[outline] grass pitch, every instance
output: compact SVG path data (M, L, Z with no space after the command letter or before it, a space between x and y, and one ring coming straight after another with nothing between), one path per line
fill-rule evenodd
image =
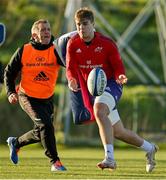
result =
M62 163L66 166L67 170L66 172L50 172L50 165L48 159L44 156L43 149L39 147L34 146L30 146L22 148L19 153L19 165L14 165L10 162L9 157L9 150L7 146L0 146L0 179L166 179L166 151L162 150L159 151L156 156L157 162L157 166L155 170L150 174L145 172L145 156L144 152L137 149L115 149L115 156L118 166L116 171L112 172L106 169L102 171L96 167L96 164L103 159L103 150L100 148L76 148L58 147L59 154L61 158Z

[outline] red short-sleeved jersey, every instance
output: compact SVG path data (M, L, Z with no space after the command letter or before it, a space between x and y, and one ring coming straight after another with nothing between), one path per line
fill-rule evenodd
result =
M66 74L68 81L72 78L76 78L78 81L77 72L79 70L83 77L86 82L90 71L94 68L96 67L100 67L104 70L106 74L108 79L112 78L117 79L120 74L125 74L125 69L116 45L112 40L107 37L102 35L102 34L95 32L95 36L90 45L88 45L80 38L78 34L71 38L68 42L67 46L66 65Z

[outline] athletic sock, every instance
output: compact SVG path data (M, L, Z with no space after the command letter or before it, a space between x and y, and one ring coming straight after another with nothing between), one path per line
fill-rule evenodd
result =
M142 146L141 144L140 148L147 152L150 152L151 151L153 147L151 143L145 140L144 139Z
M112 144L105 144L104 147L105 153L105 157L110 159L114 160L114 148Z

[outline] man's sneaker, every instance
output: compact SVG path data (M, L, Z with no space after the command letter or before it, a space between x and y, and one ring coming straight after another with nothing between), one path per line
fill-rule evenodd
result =
M52 163L51 170L52 171L66 171L67 170L58 159L53 165Z
M16 164L18 163L18 154L17 154L19 150L20 149L18 149L14 146L14 142L16 139L16 137L9 137L7 140L8 145L10 150L10 158L13 163Z
M102 170L106 168L110 169L111 170L115 170L117 166L115 161L111 159L105 158L103 161L98 163L97 166L98 167L102 169Z
M155 159L155 155L158 150L159 149L157 145L153 144L152 145L153 147L151 151L146 154L147 161L146 166L146 171L148 172L152 172L152 171L155 167L156 164Z

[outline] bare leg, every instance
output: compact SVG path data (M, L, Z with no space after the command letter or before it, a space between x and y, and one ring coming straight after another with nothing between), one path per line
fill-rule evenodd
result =
M112 169L110 170L116 169L116 162L114 160L113 142L113 128L111 123L109 119L108 118L109 111L108 106L103 103L96 103L94 106L94 112L97 124L98 124L99 131L102 143L103 143L104 148L105 152L105 156L104 160L98 163L97 166L102 169L107 168Z
M107 106L108 105L106 105L102 103L96 103L94 106L94 112L97 124L98 124L99 131L100 135L103 145L108 144L113 144L113 130L110 120L108 118L109 110Z
M122 123L122 121L118 121L116 124L115 123L113 127L114 133L114 137L127 143L138 147L142 146L144 139L142 138L132 131L125 128L124 127Z
M127 143L141 148L147 152L146 155L147 160L146 167L146 171L148 172L152 172L155 167L156 164L155 159L155 155L158 149L158 146L147 141L146 141L135 133L127 129L125 129L121 121L119 121L113 126L114 132L114 137L123 141Z

